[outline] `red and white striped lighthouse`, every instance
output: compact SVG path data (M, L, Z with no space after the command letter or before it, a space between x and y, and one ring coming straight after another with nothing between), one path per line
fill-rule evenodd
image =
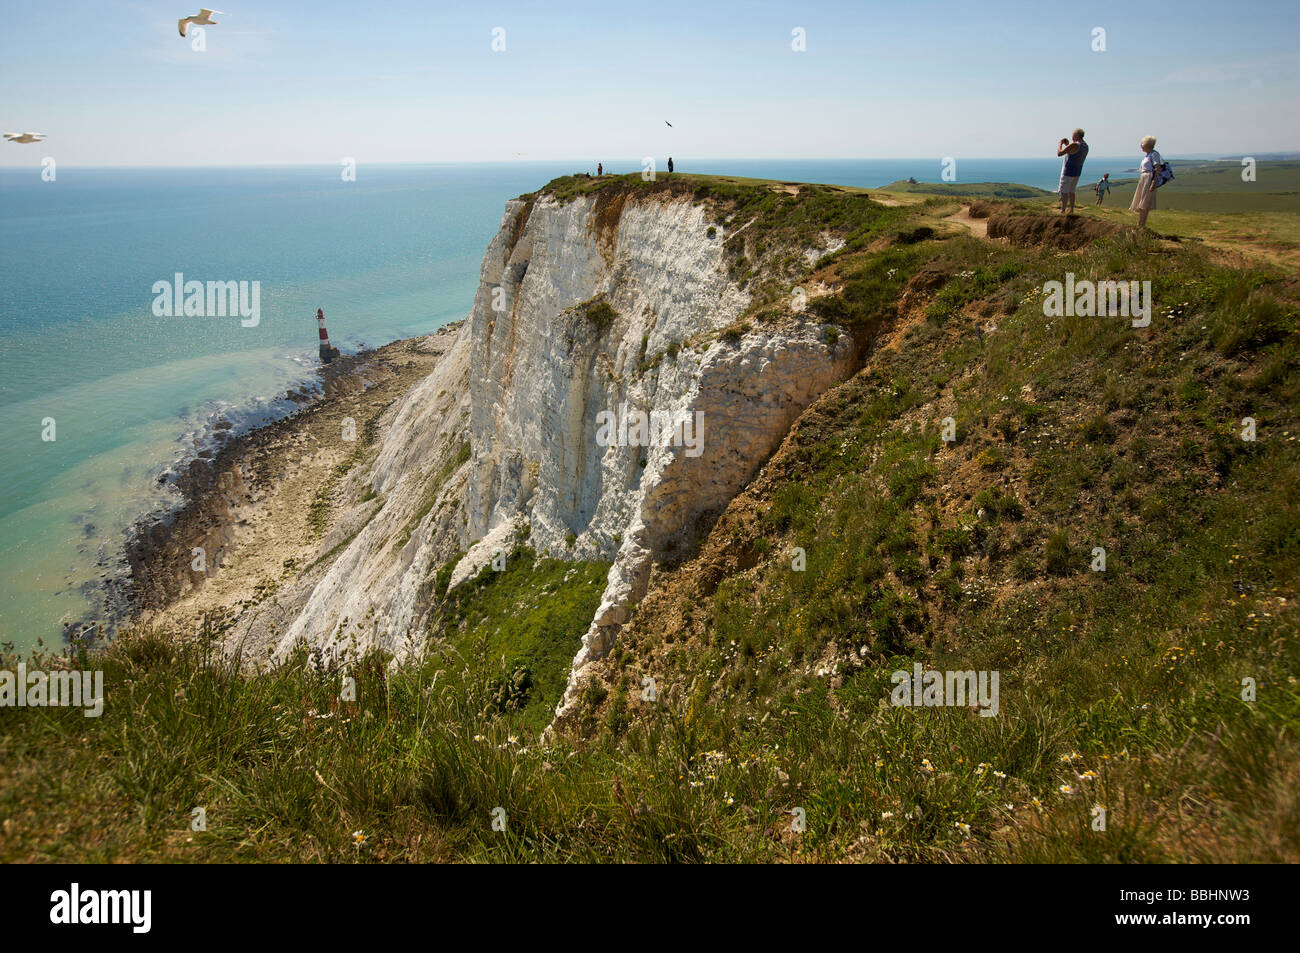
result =
M323 314L323 310L318 307L317 316L319 328L319 354L320 358L323 363L329 363L338 355L338 351L330 344Z

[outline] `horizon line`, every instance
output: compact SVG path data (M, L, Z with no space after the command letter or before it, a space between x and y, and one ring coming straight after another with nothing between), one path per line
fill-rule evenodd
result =
M329 162L209 163L148 163L144 164L128 163L93 164L87 163L59 163L66 168L93 169L179 169L334 168L343 160ZM355 161L357 166L398 165L421 166L431 165L452 166L477 165L532 165L570 163L589 163L590 160L569 157L536 159L374 160ZM689 158L692 163L728 161L759 162L852 162L875 161L905 162L909 161L928 162L941 161L948 157L927 156L872 157L868 156L842 157L809 157L789 156L777 157L710 156ZM1231 153L1182 153L1182 159L1208 161L1233 161L1254 154L1250 152ZM979 156L957 157L958 161L1056 161L1057 156ZM1275 150L1257 155L1277 154L1296 157L1291 159L1276 159L1271 161L1300 161L1300 151ZM0 162L0 169L30 170L33 165ZM1128 154L1106 155L1098 154L1089 160L1130 158ZM1179 158L1179 153L1169 153L1170 158ZM595 161L608 164L607 160L599 159Z

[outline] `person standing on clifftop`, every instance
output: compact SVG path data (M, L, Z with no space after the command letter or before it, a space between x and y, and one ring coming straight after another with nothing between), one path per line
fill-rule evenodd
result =
M674 164L671 155L668 159L668 172L671 174L674 170Z
M1094 187L1097 194L1097 205L1100 206L1106 194L1110 191L1111 187L1109 180L1109 173L1105 173Z
M1067 199L1070 215L1074 212L1076 188L1089 148L1084 139L1084 129L1074 129L1071 140L1061 139L1058 144L1058 157L1064 157L1059 189L1062 214L1067 212Z
M1156 179L1163 162L1159 152L1155 150L1156 140L1155 136L1145 136L1140 141L1140 147L1144 155L1139 167L1140 175L1129 210L1138 212L1139 218L1138 223L1139 227L1145 227L1149 211L1156 208Z
M603 175L603 165L598 162L597 175L599 176Z

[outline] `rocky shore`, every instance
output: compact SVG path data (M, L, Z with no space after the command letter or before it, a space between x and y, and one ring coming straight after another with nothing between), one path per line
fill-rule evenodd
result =
M320 389L315 396L306 388L289 396L302 403L300 411L227 440L198 456L174 478L184 502L174 511L142 518L128 538L125 555L131 571L127 596L133 618L183 636L197 630L205 616L223 620L234 617L252 601L289 580L333 546L331 495L340 491L337 471L346 464L357 463L374 440L382 413L431 371L459 327L459 321L432 335L396 341L382 347L344 357L320 369Z

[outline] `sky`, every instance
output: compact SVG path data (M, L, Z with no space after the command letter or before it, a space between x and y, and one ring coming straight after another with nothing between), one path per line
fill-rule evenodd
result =
M0 144L0 165L38 165L45 155L69 165L224 165L495 161L656 157L700 158L998 158L1054 155L1057 139L1082 126L1095 155L1134 155L1142 135L1156 135L1163 154L1246 154L1300 150L1300 2L1084 3L773 1L547 3L216 0L226 13L205 31L203 52L178 35L176 19L199 11L193 0L112 3L43 0L6 4L0 39L0 126L4 132L41 131L49 138L39 145Z

